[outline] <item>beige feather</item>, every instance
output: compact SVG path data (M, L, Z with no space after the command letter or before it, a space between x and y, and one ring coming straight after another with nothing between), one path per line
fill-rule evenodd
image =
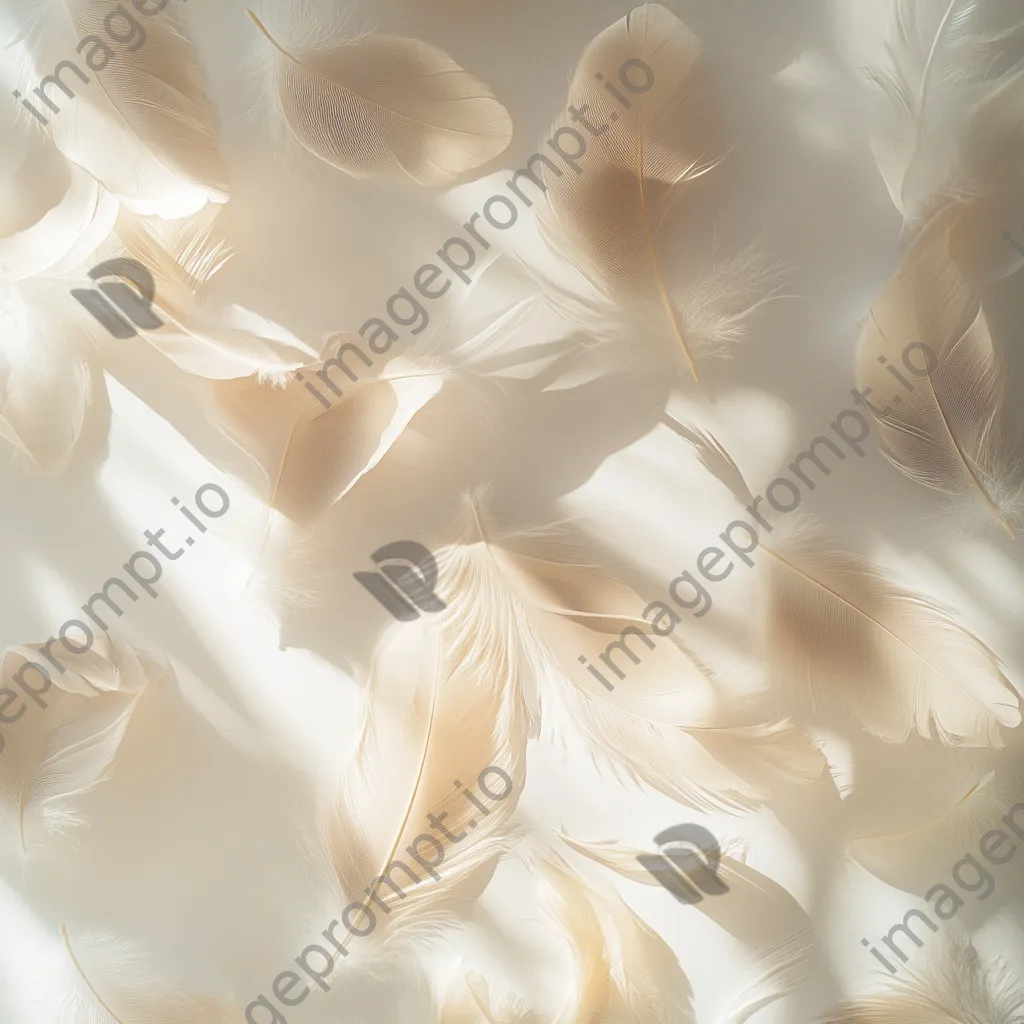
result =
M367 890L391 912L378 909L378 937L414 914L418 920L456 894L466 895L473 881L512 843L511 817L525 782L525 744L532 725L522 696L527 665L520 644L518 615L509 602L496 601L481 609L474 601L475 560L451 552L442 559L439 595L448 604L444 612L390 629L375 656L366 690L363 727L338 791L325 808L324 841L343 898L362 899ZM459 841L447 843L439 882L418 869L405 850L421 832L441 836L429 826L427 814L435 814ZM477 786L478 775L489 766L496 766L512 779L512 792L502 800L490 800ZM404 898L378 881L393 860L409 864L420 881L413 885L402 871L393 876L405 892ZM465 789L473 792L489 811L485 815L466 798ZM428 846L421 846L424 856L434 857ZM492 789L498 784L493 774L487 783Z
M104 55L93 42L74 61L90 81L86 84L65 69L63 79L79 93L73 101L51 87L49 92L65 100L56 114L43 104L36 108L51 116L46 130L68 159L84 168L134 212L172 218L193 214L207 202L225 202L228 195L225 169L219 152L217 116L205 93L205 77L179 3L170 3L159 14L141 19L147 38L132 51L110 42L104 24L112 9L100 0L48 0L40 6L41 34L32 47L34 60L23 77L48 75L57 63L75 52L76 42L92 35L114 55L102 66ZM92 68L85 59L92 54L97 67Z
M317 518L346 496L359 480L377 465L419 411L440 392L444 375L414 368L400 359L391 361L384 377L355 382L333 398L329 410L294 377L282 384L254 377L216 383L212 390L212 419L255 461L265 482L269 506L299 524L307 523ZM312 367L303 367L305 381L315 380Z
M739 1024L768 1004L799 989L810 980L812 973L812 956L816 954L818 942L812 920L788 890L744 861L738 854L722 854L715 876L729 888L729 892L703 898L691 906L727 931L756 956L757 975L734 1000L736 1007L728 1016L730 1023ZM656 854L657 850L635 848L612 841L579 841L559 832L559 837L574 851L632 881L657 887L660 882L636 859L640 854Z
M1024 507L1024 496L1015 480L1009 448L1001 438L998 422L1001 401L999 371L988 322L979 296L949 255L949 232L955 211L947 209L921 233L873 306L861 338L858 356L858 374L879 425L884 454L906 476L963 504L982 504L1012 537L1011 524ZM889 365L910 381L912 391L891 375ZM911 345L916 346L912 355L903 356Z
M520 999L508 994L501 1003L495 1006L487 979L476 971L465 971L457 976L446 992L440 1016L440 1024L545 1024L544 1018L534 1011L527 1010Z
M100 632L91 651L72 658L64 675L51 668L52 684L41 697L45 708L25 700L26 709L12 726L5 727L3 753L0 757L0 812L17 835L22 853L27 855L38 840L34 832L53 834L82 823L74 808L73 798L90 790L111 776L120 745L145 688L164 671L155 661ZM21 667L29 661L47 665L36 644L7 650L0 660L0 677L12 693L21 694L14 677L25 678L30 686L38 688L42 678L33 669L21 676Z
M758 550L769 558L762 568L765 611L762 645L774 680L796 695L805 712L822 703L853 716L874 734L890 742L903 742L912 730L950 744L1002 746L1001 728L1015 728L1021 721L1018 698L1004 675L1000 659L947 609L923 593L902 586L861 557L834 550L824 539L805 528L800 535L778 533L774 548L761 543ZM692 430L682 434L703 465L727 487L745 509L754 499L736 463L712 435Z
M126 943L118 942L106 933L95 933L73 942L65 925L61 924L60 931L71 969L69 981L61 995L60 1024L242 1024L244 1017L238 1007L216 998L192 996L150 975L136 950Z
M539 871L549 889L548 912L566 934L572 949L575 963L574 990L554 1024L649 1024L652 1020L667 1024L694 1024L691 986L672 949L612 891L597 892L557 854L547 854L539 860Z
M663 638L652 631L652 620L643 618L644 601L631 587L593 566L566 560L568 546L525 534L496 537L473 500L470 551L477 551L488 574L478 598L482 605L500 599L514 602L525 625L524 637L538 672L562 683L560 693L572 720L594 749L635 780L640 780L683 802L706 809L741 808L758 804L772 785L782 779L807 783L820 775L825 762L805 734L786 723L751 722L750 715L726 717L718 708L712 672L674 634ZM617 685L611 693L580 665L580 654L622 640L626 628L627 649L641 652L636 666L619 651L619 661L627 670L621 682L603 665L605 677ZM644 646L643 636L655 649Z
M141 333L145 340L187 372L210 378L241 378L257 372L269 374L302 366L316 357L316 351L280 327L236 306L227 306L210 296L209 284L233 256L234 250L222 219L222 207L207 207L203 212L177 223L170 229L123 211L117 221L115 238L98 258L114 255L126 256L144 265L153 276L155 288L154 312L165 324Z
M274 86L284 121L299 143L310 153L332 166L359 178L376 177L431 186L450 184L502 154L512 138L512 122L505 108L496 100L489 88L436 47L418 40L378 35L341 42L329 42L292 53L279 43L252 11L246 12L272 46Z
M571 260L589 281L595 284L614 313L641 325L653 336L667 341L697 379L698 333L691 330L665 254L669 214L683 218L705 199L698 190L698 183L718 166L727 150L709 86L707 68L700 40L664 6L649 3L639 7L598 35L585 49L570 85L570 104L605 127L590 139L581 172L545 168L544 179L551 208L541 214L541 226L554 250ZM649 77L636 62L648 65L654 84L635 96L612 74L630 60L632 81L642 88ZM598 74L625 95L630 108L623 108L601 84Z

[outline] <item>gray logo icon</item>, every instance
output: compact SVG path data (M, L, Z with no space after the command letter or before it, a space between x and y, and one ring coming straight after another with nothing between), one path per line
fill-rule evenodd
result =
M380 568L380 572L356 572L353 577L399 621L412 621L419 617L420 612L441 612L448 606L434 593L438 572L436 560L429 550L417 542L405 540L386 545L372 554L371 558Z
M137 261L126 258L118 258L101 263L90 271L89 276L95 282L107 276L122 279L99 284L98 289L74 289L71 294L114 338L125 339L138 335L138 329L154 330L165 324L153 311L151 305L155 298L155 282L149 270ZM130 281L135 287L130 287L123 279Z
M639 863L680 902L689 905L703 900L703 894L720 895L729 892L729 887L717 877L721 856L719 845L714 835L700 825L689 823L670 827L653 838L665 855L642 854L637 856Z

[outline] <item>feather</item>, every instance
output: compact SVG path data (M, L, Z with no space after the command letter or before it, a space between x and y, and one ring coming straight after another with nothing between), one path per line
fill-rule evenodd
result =
M644 331L645 342L663 343L684 361L696 380L698 348L719 348L708 341L727 342L741 330L742 311L764 300L766 275L752 251L719 266L685 297L674 285L665 241L670 217L684 219L708 199L698 189L727 154L709 84L708 71L700 40L664 6L650 3L638 8L599 34L585 49L570 86L571 107L600 122L599 110L612 120L595 126L597 138L586 150L586 169L563 174L557 167L545 167L544 182L551 207L540 212L540 226L554 252L571 262L597 290L596 313ZM625 96L627 105L608 112L611 101L601 81ZM625 66L625 81L614 84L604 76ZM724 291L743 300L730 313Z
M162 671L159 665L120 642L98 633L92 650L78 656L65 674L56 675L51 686L45 690L44 708L29 706L14 728L5 730L3 755L0 759L0 811L17 831L23 855L30 853L30 829L34 824L50 835L81 823L71 799L91 790L112 774L121 741L148 683ZM23 676L22 667L28 661L45 664L38 654L39 644L7 650L0 660L0 675L6 685ZM42 678L33 668L27 672L28 685Z
M913 966L907 968L909 975L887 981L884 994L868 996L844 1005L823 1019L822 1024L963 1024L1017 1024L1024 1009L1024 992L1016 976L1000 958L988 969L983 968L976 948L966 939L949 939L944 941L941 955L933 953L923 967Z
M818 942L811 919L788 890L735 855L722 854L715 876L728 887L728 892L693 903L695 908L728 932L756 956L757 974L734 1001L736 1008L726 1016L729 1021L739 1024L768 1004L802 987L811 977L811 956L815 953ZM611 841L579 841L559 832L559 837L574 851L631 881L651 886L661 884L636 858L642 854L655 854L655 850L641 850Z
M415 416L441 389L444 375L412 367L400 359L391 361L384 377L356 382L335 399L328 410L296 377L281 386L254 376L215 384L212 393L212 416L221 429L254 459L267 485L269 506L300 525L312 521L343 499L354 486L380 462ZM304 367L308 379L311 367Z
M164 325L142 333L145 340L186 372L215 379L240 378L257 372L269 374L302 366L317 356L315 350L278 326L238 307L224 306L208 296L207 286L233 256L233 248L219 216L223 207L207 207L204 211L169 228L147 222L129 212L122 212L116 226L116 239L103 256L123 255L144 265L154 277L155 296L151 308Z
M30 95L29 75L45 75L72 51L79 53L75 65L89 81L85 83L64 68L63 79L79 85L79 94L55 113L39 100L38 105L49 120L46 131L67 158L87 170L124 204L137 213L172 218L193 214L207 202L225 202L228 195L225 171L218 148L217 116L204 91L204 75L178 3L171 3L156 15L144 19L144 39L127 52L118 44L112 46L104 26L112 10L99 0L42 0L35 5L36 30L22 76L22 92ZM87 54L75 49L77 39L89 46Z
M276 40L252 11L246 12L272 46L274 86L281 113L290 131L307 151L332 166L358 178L377 177L399 181L412 180L423 185L448 185L504 152L512 137L512 120L488 87L437 48L419 40L379 35L317 45L292 53Z
M0 435L11 444L19 457L45 473L58 473L66 467L82 432L86 411L93 392L94 369L86 345L102 341L103 329L70 296L65 283L38 277L10 284L0 279Z
M16 169L9 169L0 187L0 277L12 281L28 279L45 273L54 276L81 263L112 230L118 211L118 203L91 175L67 161L35 131L12 128L10 141L24 141L26 151ZM12 154L19 148L12 145Z
M868 71L885 103L873 144L876 158L894 204L910 223L917 223L944 194L974 194L985 182L990 162L977 166L973 157L999 150L1006 142L1006 115L1014 100L1024 95L1024 14L1013 0L894 0L892 34L887 46L889 66Z
M533 1011L528 1011L517 997L509 994L495 1009L490 992L490 987L486 978L474 971L466 971L459 974L446 993L439 1024L545 1024L544 1018Z
M538 869L550 892L546 901L549 916L558 924L570 943L575 963L574 991L554 1024L603 1024L606 1020L624 1024L648 1024L651 1020L667 1024L694 1024L691 986L672 949L612 891L598 892L557 855L552 853L541 856Z
M902 586L861 557L835 550L824 538L805 525L801 532L779 533L776 546L758 545L769 560L761 569L764 607L763 645L771 677L799 699L805 710L823 703L854 717L879 738L902 743L913 729L926 738L934 735L945 743L978 746L1002 746L1001 728L1015 728L1020 722L1019 702L1003 672L1000 659L948 609L925 594ZM711 435L672 423L705 467L746 509L755 501L740 470L723 446Z
M73 973L61 996L60 1024L242 1024L243 1015L237 1007L219 999L189 995L150 975L136 949L127 943L118 942L107 933L94 933L73 942L65 925L59 929Z
M570 711L570 717L596 753L600 753L635 780L640 780L685 803L706 809L743 808L759 803L772 783L782 778L804 783L820 776L824 759L805 735L788 724L725 720L716 708L713 674L676 635L659 647L651 637L663 637L640 612L645 602L632 588L595 567L565 560L566 546L563 540L553 559L550 544L524 534L494 538L474 499L469 500L474 517L467 551L476 552L482 568L478 601L482 607L498 600L514 602L525 627L523 635L539 675L550 675L561 684L560 694ZM611 693L580 667L581 653L610 642L630 651L641 650L640 664ZM663 624L660 612L653 624ZM606 677L616 677L603 665Z
M448 607L431 617L391 628L376 653L365 692L365 710L359 738L338 790L326 804L323 821L324 844L340 891L349 900L369 891L376 906L387 905L379 928L393 933L398 922L439 909L444 901L465 891L512 841L511 817L524 783L526 738L532 727L523 697L526 665L520 645L516 611L508 602L477 608L470 583L474 568L471 560L449 555L439 559L442 568L440 595ZM420 833L429 834L427 814L433 814L455 838L444 852L439 881L425 875L412 885L404 873L391 875L405 895L383 888L381 877L393 862L411 863L406 851ZM512 788L500 801L484 797L486 812L476 808L465 793L476 793L478 776L491 765L504 772ZM422 856L438 857L421 846ZM469 834L473 841L458 846ZM492 773L488 786L497 786Z
M999 372L988 322L979 296L949 255L950 212L946 211L932 221L916 240L874 304L859 344L858 377L879 425L884 454L906 476L965 505L983 505L1012 537L1012 524L1024 508L1024 493L1015 481L1009 447L1003 442L997 425L1001 401ZM910 390L889 371L892 366L910 382Z
M923 593L902 587L864 559L831 549L819 538L807 536L788 542L782 551L761 548L771 556L766 570L765 650L772 676L806 701L841 707L874 734L890 742L903 742L912 730L945 743L984 746L1003 746L1002 730L1021 724L1018 700L1002 670L1000 659L947 609Z

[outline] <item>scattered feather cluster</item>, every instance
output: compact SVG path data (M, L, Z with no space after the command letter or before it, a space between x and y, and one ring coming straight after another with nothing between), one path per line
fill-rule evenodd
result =
M48 941L48 978L25 1017L7 1007L0 981L0 1018L13 1024L317 1024L320 1020L436 1021L437 1024L695 1024L791 1019L825 1024L1013 1024L1024 1013L1024 987L969 931L980 918L901 948L901 977L875 972L856 987L834 964L848 951L873 967L857 934L833 934L828 903L858 869L897 889L905 907L934 878L917 858L956 857L1023 797L1014 657L950 587L929 585L864 533L835 542L824 502L816 520L776 520L757 545L746 599L680 618L663 594L681 550L712 580L700 503L741 517L756 501L747 481L768 471L727 441L760 433L756 402L741 412L742 432L725 414L763 385L771 331L780 350L793 323L772 326L791 257L742 235L744 167L754 143L728 98L735 89L774 94L753 70L740 73L676 8L648 2L584 38L534 127L505 79L424 39L316 22L294 4L9 0L14 28L1 49L0 429L9 480L58 502L101 476L120 410L144 404L247 496L249 537L222 535L233 565L241 564L239 604L255 603L280 649L312 649L338 688L357 686L355 719L329 723L336 763L303 780L294 804L303 836L288 852L316 897L286 891L269 867L254 897L288 904L288 932L229 942L214 905L222 961L198 963L180 936L134 932L114 913L63 913L64 888L38 894L54 862L78 869L79 844L119 810L153 826L168 798L145 751L184 765L193 755L175 739L188 676L228 673L247 640L191 660L170 639L158 654L131 604L40 691L25 687L25 662L54 663L43 635L14 638L0 658L0 884L23 885ZM1024 517L1019 401L1005 394L1014 333L998 300L1019 251L1003 239L1024 206L1024 9L1018 0L893 0L888 38L860 85L868 127L842 126L874 161L881 216L901 220L899 260L865 297L836 400L852 385L877 425L878 480L870 496L853 462L823 465L811 490L846 495L866 516L898 494L930 511L905 528L1013 556ZM353 219L362 201L424 205L437 239L395 246L393 281L457 230L447 222L462 189L498 188L522 155L581 117L615 113L576 166L545 148L520 215L530 223L499 237L467 286L452 280L429 325L374 367L352 355L372 301L331 325L289 316L264 278L248 288L244 273L260 274L249 160L283 167L296 193L315 180L345 191ZM647 810L613 836L578 813L578 770L641 805L662 822L707 821L724 842L719 877L729 892L679 907L637 858L654 852ZM352 582L373 547L354 543L365 526L400 530L431 546L443 608L389 624ZM70 293L106 260L126 258L147 267L161 328L114 340ZM607 460L652 431L671 465L642 460L619 490L661 569L593 525L609 515L583 484ZM233 45L252 56L240 123L259 122L260 156L242 158L199 25L230 20ZM330 984L282 981L327 922L362 900L380 926L335 965ZM385 894L381 881L433 814L471 833L431 879ZM738 840L747 821L794 831L802 804L826 806L831 819L789 855L817 874L814 887ZM510 513L493 440L522 432L541 440L514 453L539 499ZM495 765L513 780L515 795L482 817L452 789ZM697 978L682 933L694 927L703 945L727 940L742 965L717 964L713 983ZM307 275L341 276L365 259L357 235L314 239L333 259ZM600 421L613 419L610 396L637 386L643 428L625 440ZM551 397L580 394L578 439L545 433ZM459 3L456 21L483 34L496 3ZM229 747L224 721L256 706L224 699L206 725ZM104 850L105 866L137 892L130 850ZM579 439L600 447L592 466L552 457ZM298 772L266 739L251 741L282 778ZM445 490L442 513L417 521L421 490ZM202 615L161 611L179 644ZM781 30L804 3L762 0ZM303 624L328 616L331 643L306 642ZM516 923L528 918L545 954L529 954ZM493 893L517 878L522 900L503 903ZM547 991L527 966L557 967Z

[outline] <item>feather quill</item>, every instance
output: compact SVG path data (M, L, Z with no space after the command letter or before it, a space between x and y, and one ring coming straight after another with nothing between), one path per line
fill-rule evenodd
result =
M448 185L503 153L512 138L512 122L505 108L496 100L489 88L436 47L415 39L375 35L337 43L330 42L292 53L278 42L252 11L246 12L271 45L275 93L285 122L293 135L307 151L332 166L358 178L377 177L432 186Z
M861 338L858 353L858 376L879 426L884 454L904 475L956 501L959 505L985 507L1012 537L1012 523L1024 508L1024 496L1009 447L1002 438L998 422L1001 402L999 370L989 325L979 295L949 255L951 211L946 209L920 234L873 306ZM910 390L889 371L892 366L910 382Z

